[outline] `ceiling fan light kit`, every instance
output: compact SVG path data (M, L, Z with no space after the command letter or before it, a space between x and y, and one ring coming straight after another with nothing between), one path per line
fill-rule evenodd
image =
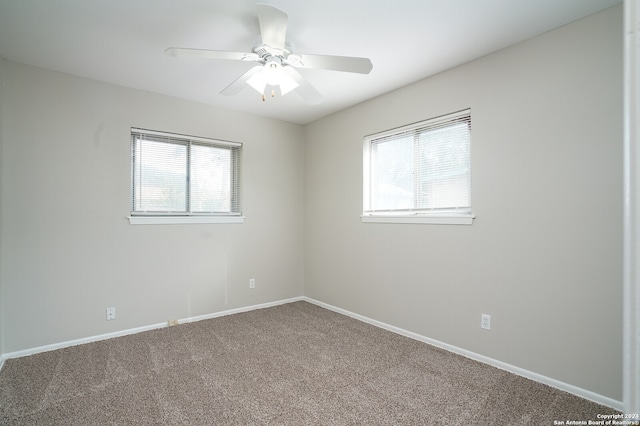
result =
M271 94L275 96L275 88L279 88L280 96L295 90L308 104L317 104L323 101L323 97L295 68L309 68L330 70L363 74L368 74L372 68L371 61L367 58L321 55L293 54L293 45L286 37L288 17L286 13L271 5L265 4L257 4L261 36L261 43L253 47L252 52L233 52L199 49L170 47L164 52L171 56L195 57L215 59L238 60L261 63L239 77L219 93L229 96L236 95L248 85L262 95L264 101L267 86L272 87Z
M261 65L259 72L254 73L248 78L247 83L259 93L264 96L265 89L267 85L272 86L278 86L280 89L280 94L285 95L299 86L299 84L288 74L284 70L280 57L276 56L268 56L265 63L262 67ZM272 91L272 97L276 93Z

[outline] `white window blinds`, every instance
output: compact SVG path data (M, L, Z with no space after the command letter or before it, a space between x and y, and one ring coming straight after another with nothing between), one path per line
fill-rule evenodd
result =
M471 166L470 162L471 128L470 109L460 112L418 123L378 134L365 138L364 214L392 213L397 214L441 213L446 212L471 213Z
M236 143L132 128L132 215L240 215L239 159L241 144Z

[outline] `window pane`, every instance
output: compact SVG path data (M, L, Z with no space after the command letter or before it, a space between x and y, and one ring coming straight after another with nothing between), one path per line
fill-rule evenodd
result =
M178 144L162 142L137 138L135 141L134 184L135 191L134 195L135 211L162 212L186 212L186 198L187 146Z
M417 209L446 209L470 207L470 131L467 123L459 123L442 128L421 132L419 136L418 153L419 158L417 172L418 191L417 196L418 200Z
M414 156L412 136L402 138L373 143L371 153L371 205L374 210L393 210L414 208L414 187L413 168Z
M196 213L213 212L231 212L231 149L199 145L192 145L191 160L191 211Z

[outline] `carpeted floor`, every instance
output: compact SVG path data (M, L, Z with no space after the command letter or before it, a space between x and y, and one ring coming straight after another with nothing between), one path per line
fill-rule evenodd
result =
M325 425L553 425L555 420L596 420L598 414L618 414L614 410L495 368L375 327L306 302L290 304L181 325L34 355L7 361L0 374L0 425L159 425L163 424L218 425L226 424Z

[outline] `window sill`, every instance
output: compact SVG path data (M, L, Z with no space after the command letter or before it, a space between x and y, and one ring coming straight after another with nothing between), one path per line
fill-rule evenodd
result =
M178 224L216 224L243 223L245 218L242 216L128 216L127 218L132 225L155 225Z
M472 214L467 214L465 215L362 215L361 218L363 223L384 223L407 224L432 224L455 225L472 225L475 216Z

